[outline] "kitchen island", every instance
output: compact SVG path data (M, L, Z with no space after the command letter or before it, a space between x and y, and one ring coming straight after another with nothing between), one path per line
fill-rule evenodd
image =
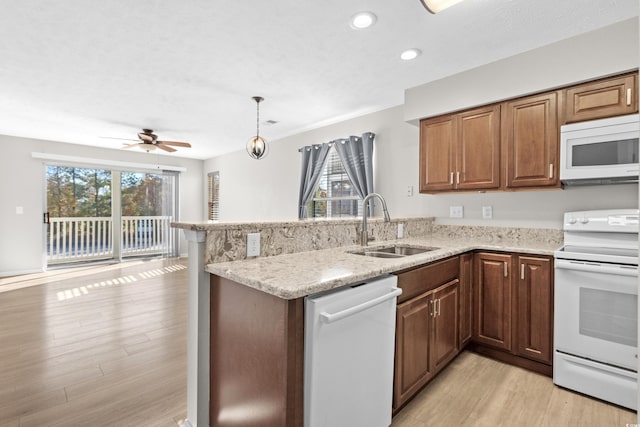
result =
M194 425L206 425L210 418L212 425L302 425L303 356L303 300L305 296L355 283L384 274L405 270L475 250L516 252L526 254L549 255L562 244L560 231L554 230L484 227L436 226L431 219L423 219L428 225L415 228L421 230L403 239L378 241L371 246L399 244L439 248L422 254L398 258L373 258L349 253L360 248L353 243L329 248L225 262L204 263L210 255L204 249L213 245L207 241L207 234L224 225L182 224L173 225L184 229L190 241L190 265L198 271L190 273L199 283L190 287L190 299L196 307L197 316L190 320L189 397L188 420ZM343 222L345 227L357 228L356 222ZM374 227L390 227L384 223L374 221ZM267 224L273 228L287 226L282 224ZM210 392L211 413L208 406ZM236 254L242 251L230 248Z

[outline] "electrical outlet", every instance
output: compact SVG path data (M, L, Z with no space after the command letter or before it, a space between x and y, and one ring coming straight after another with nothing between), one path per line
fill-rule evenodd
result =
M450 206L450 218L462 218L464 217L463 206Z
M397 238L399 239L403 238L404 232L404 224L400 223L397 226Z
M260 256L260 233L247 233L247 252L246 256L249 257Z
M413 185L409 185L407 188L407 195L408 197L412 197L414 193L414 190Z
M16 209L16 213L17 215L21 215L25 212L24 211L22 206L17 206Z
M483 206L482 209L482 218L485 219L492 219L492 206Z

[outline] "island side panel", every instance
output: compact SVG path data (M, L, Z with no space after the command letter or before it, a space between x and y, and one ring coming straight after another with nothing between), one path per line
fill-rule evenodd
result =
M210 382L210 426L260 426L301 427L303 423L303 382L304 336L303 299L285 300L215 275L211 275L211 299Z

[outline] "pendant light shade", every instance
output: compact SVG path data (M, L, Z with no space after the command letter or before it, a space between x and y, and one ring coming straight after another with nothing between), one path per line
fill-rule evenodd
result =
M258 96L254 96L252 99L256 102L257 110L256 135L250 138L246 146L247 151L250 156L251 157L258 160L266 156L268 152L268 146L267 141L263 138L259 136L259 103L263 101L264 99Z
M421 2L426 9L431 13L435 14L441 11L462 1L463 0L421 0Z

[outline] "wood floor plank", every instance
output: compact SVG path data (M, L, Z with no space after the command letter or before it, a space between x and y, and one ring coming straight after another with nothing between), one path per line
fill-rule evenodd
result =
M398 414L393 419L392 427L437 427L462 426L479 427L512 426L536 427L541 426L571 426L618 427L637 423L637 416L635 412L555 386L550 378L496 361L470 352L463 352Z
M148 425L176 427L176 419L184 419L186 412L187 273L185 259L137 262L94 268L84 271L39 276L35 280L36 285L20 281L24 288L0 294L0 426L57 425L100 426Z

